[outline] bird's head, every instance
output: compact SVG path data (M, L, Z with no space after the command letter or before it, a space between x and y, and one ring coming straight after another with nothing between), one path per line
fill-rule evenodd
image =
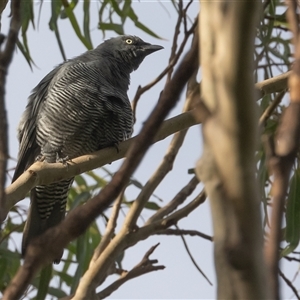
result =
M102 44L100 46L107 54L112 55L119 61L125 64L130 68L130 72L137 69L142 62L146 56L156 51L163 49L163 47L158 45L153 45L149 43L144 42L143 40L138 37L129 35L124 35L118 37L107 40Z

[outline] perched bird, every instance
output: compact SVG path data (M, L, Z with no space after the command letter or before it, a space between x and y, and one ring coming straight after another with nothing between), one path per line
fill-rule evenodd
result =
M118 143L130 137L133 129L133 117L130 103L127 94L130 82L130 73L137 69L146 56L163 48L162 46L152 45L135 36L126 35L110 39L101 44L96 48L61 64L44 77L34 89L28 100L28 104L19 124L18 131L18 137L20 144L17 166L13 178L13 182L34 162L42 159L49 163L64 162L71 159ZM30 197L31 202L22 240L22 254L25 255L26 248L32 239L64 220L68 193L74 178L43 186L38 186L31 190ZM54 261L59 262L62 255Z

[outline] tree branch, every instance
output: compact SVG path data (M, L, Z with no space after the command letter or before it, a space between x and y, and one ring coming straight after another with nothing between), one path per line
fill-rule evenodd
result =
M280 298L278 273L279 253L279 248L281 240L281 227L285 201L288 188L291 170L297 154L300 144L300 92L299 88L300 84L300 37L299 22L297 14L297 0L292 1L285 1L288 7L287 14L287 18L293 31L293 38L295 49L295 62L288 81L290 92L290 103L282 116L281 121L276 134L275 141L271 141L269 150L268 165L270 173L274 175L272 190L273 201L272 206L271 222L269 238L266 244L265 251L265 255L269 273L270 282L270 286L275 300Z
M73 159L66 165L59 163L50 164L45 162L36 162L13 183L6 190L7 203L6 208L3 212L3 222L10 208L24 198L31 189L38 185L44 185L69 178L112 162L124 157L128 149L137 138L137 136L119 144L117 153L114 147L103 149L94 153ZM164 121L161 127L155 137L153 143L164 139L168 136L178 131L186 129L199 123L200 119L197 122L193 116L193 112L190 111Z
M12 60L14 51L18 36L19 29L21 25L21 19L20 12L21 0L14 0L11 5L12 11L12 17L10 27L5 46L4 50L0 52L0 220L3 219L5 213L6 201L5 190L4 190L6 179L6 173L8 154L8 147L7 124L7 119L5 103L5 87L8 67Z
M288 87L288 79L292 72L290 71L287 72L279 75L272 78L268 79L265 80L255 84L255 89L256 87L257 93L256 98L257 100L263 97L264 95L278 92L282 92L282 91L287 89Z

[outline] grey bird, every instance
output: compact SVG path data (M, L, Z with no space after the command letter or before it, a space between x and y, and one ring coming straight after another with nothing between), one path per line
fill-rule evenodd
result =
M110 39L101 44L93 50L84 53L59 65L46 75L34 89L29 97L26 109L22 116L18 128L19 150L18 161L13 178L13 182L34 162L42 159L49 163L64 162L71 159L118 143L130 137L133 130L133 116L131 106L127 94L130 82L130 73L138 68L146 56L163 48L162 46L152 45L135 36L126 35ZM26 249L31 240L62 221L65 217L67 197L74 178L43 186L38 186L31 190L29 213L24 230L22 244L22 254L25 255ZM63 253L53 261L59 263Z

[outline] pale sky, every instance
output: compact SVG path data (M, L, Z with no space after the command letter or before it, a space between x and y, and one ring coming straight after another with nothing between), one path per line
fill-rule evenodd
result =
M186 237L191 252L202 270L213 283L211 287L193 265L185 250L180 237L154 236L126 250L123 266L128 271L139 262L150 247L160 242L159 246L151 256L152 259L158 259L159 263L166 266L165 270L150 273L127 282L108 298L112 299L214 299L216 286L213 259L213 248L211 243L198 237ZM21 115L26 105L29 93L47 73L51 71L54 66L63 61L53 32L49 30L48 24L51 12L49 0L44 2L38 31L29 30L28 37L31 54L37 66L31 71L21 53L16 53L9 71L7 83L7 95L6 100L9 124L9 149L11 157L17 157L18 145L16 134L16 129ZM165 49L147 57L137 71L132 73L129 94L129 98L132 99L139 85L144 85L152 80L164 69L168 62L176 19L176 13L170 1L135 1L134 8L141 21L165 40L157 40L136 28L130 21L125 24L126 33L136 35L151 43L163 45ZM185 143L175 162L174 169L164 180L155 193L166 202L172 199L183 186L187 184L192 177L186 173L189 168L193 168L202 151L202 145L199 125L189 130ZM140 182L145 183L161 160L170 142L170 138L152 147L134 175ZM188 217L179 222L179 227L183 229L193 229L212 235L209 205L207 201ZM150 91L144 94L139 103L134 135L138 133L143 123L155 104L163 87L164 80ZM60 23L60 30L67 58L71 58L86 51L71 28L68 21L64 20ZM96 13L91 16L92 39L95 47L104 40L102 34L97 28L98 1L91 1L92 10ZM184 102L184 96L181 101L171 113L170 117L180 113ZM189 10L193 19L196 15L198 10L198 1L194 2ZM8 12L4 12L2 20L4 34L8 25ZM80 2L75 11L80 24L82 19L82 5ZM127 196L129 200L133 200L138 191L131 188ZM104 284L103 288L115 280L117 276L110 276ZM109 166L109 170L116 170L120 163L116 162ZM290 298L292 294L289 289L284 289L284 297ZM106 39L117 35L112 32L107 32ZM149 217L153 212L146 210L144 216ZM200 187L189 199L191 200L200 191ZM14 167L15 162L10 161L9 167ZM292 279L294 270L287 274Z

